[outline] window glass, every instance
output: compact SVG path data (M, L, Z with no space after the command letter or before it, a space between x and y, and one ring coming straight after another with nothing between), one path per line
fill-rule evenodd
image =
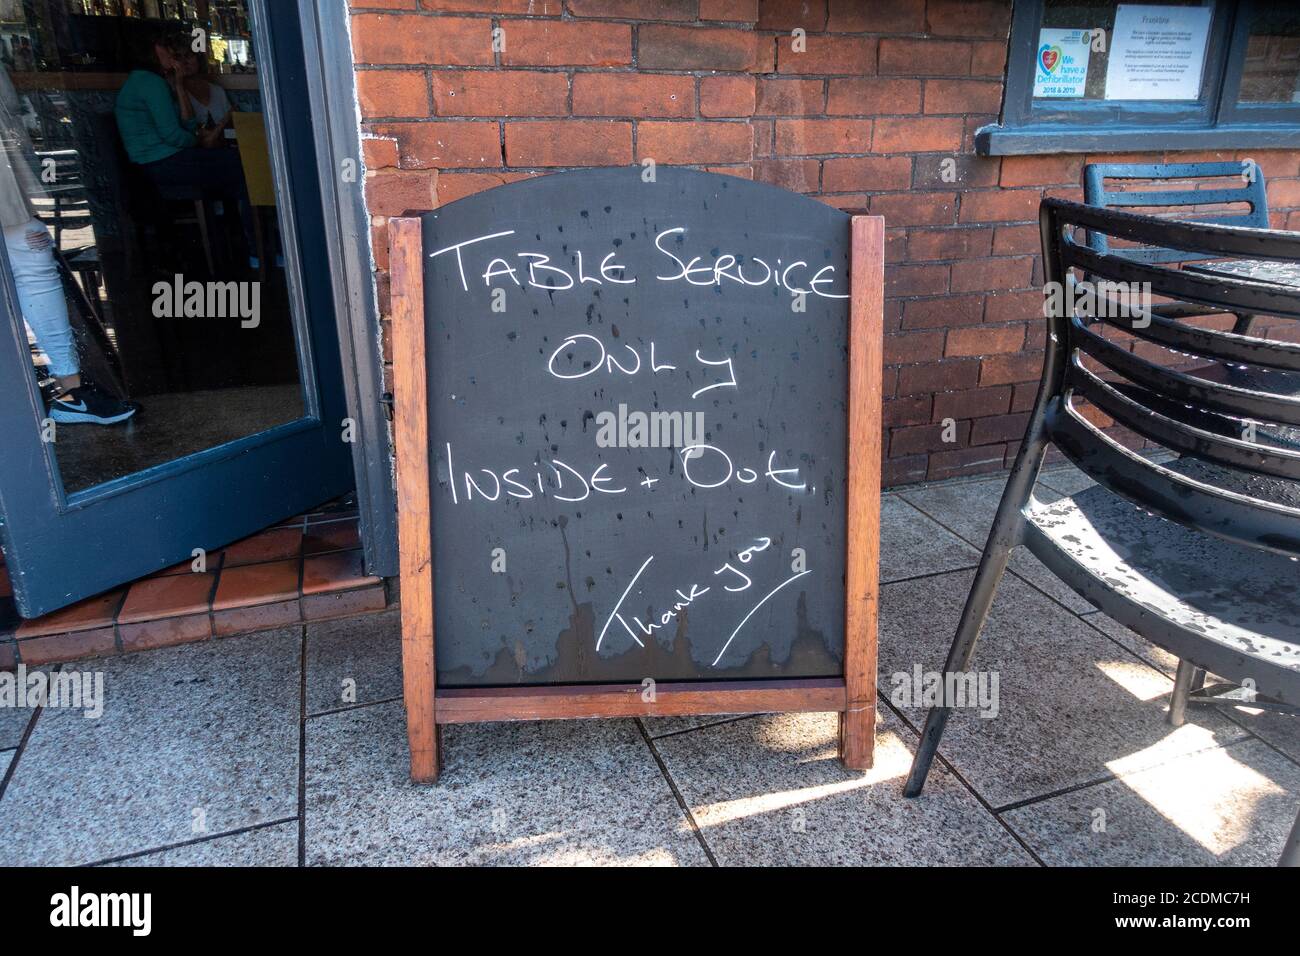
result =
M52 446L66 492L79 491L300 419L305 411L262 105L248 9L242 0L0 0L0 214L8 269L45 414L32 424Z
M1203 86L1207 51L1215 5L1213 0L1190 4L1187 0L1151 0L1139 4L1117 3L1112 0L1047 0L1035 49L1033 100L1036 106L1053 106L1068 100L1087 102L1138 100L1148 101L1191 102L1199 99Z
M1293 6L1288 8L1280 4L1270 8L1257 10L1251 19L1238 103L1300 103L1300 11Z

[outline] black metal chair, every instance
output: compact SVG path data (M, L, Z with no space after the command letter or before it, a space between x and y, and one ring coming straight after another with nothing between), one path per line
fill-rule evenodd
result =
M1115 294L1134 286L1107 286L1089 315L1068 308L1066 297L1049 298L1047 351L1040 389L944 667L947 674L968 671L978 636L1013 548L1024 545L1055 574L1100 610L1180 658L1169 713L1170 724L1180 724L1188 701L1223 706L1250 700L1250 706L1295 712L1300 700L1300 445L1300 345L1202 328L1139 307L1126 317ZM1135 215L1049 198L1040 213L1046 283L1074 284L1076 272L1094 282L1149 283L1149 293L1192 306L1300 318L1300 290L1185 272L1088 246L1076 239L1079 232L1214 256L1300 260L1300 235L1248 228L1202 225ZM1099 484L1088 490L1046 505L1032 493L1048 445L1055 446ZM951 710L941 705L930 710L904 793L920 793ZM1122 444L1089 420L1093 411L1180 455L1158 464ZM1174 364L1188 352L1235 373L1226 383L1158 363L1163 348ZM1206 670L1243 687L1235 692L1188 694ZM1281 855L1283 865L1300 865L1299 818ZM1131 350L1117 330L1135 337L1142 348Z
M66 148L35 152L36 158L42 165L42 176L46 173L45 166L50 165L54 175L48 179L43 195L34 200L37 218L51 227L56 248L64 249L63 232L81 230L94 225L82 175L82 163L78 150ZM93 234L90 238L93 245Z
M1233 162L1154 164L1128 163L1086 164L1083 171L1085 201L1088 205L1110 208L1168 209L1179 213L1179 218L1206 224L1269 228L1268 204L1263 172L1251 160ZM1089 233L1089 246L1095 250L1149 263L1202 262L1217 257L1198 250L1179 250L1161 245L1144 245L1134 248L1110 248L1105 234ZM1223 310L1171 307L1164 312L1171 317L1183 317ZM1244 334L1250 331L1253 315L1239 313L1233 331ZM1177 183L1185 188L1135 188L1132 183ZM1123 189L1108 189L1107 180L1117 180L1129 184ZM1242 204L1248 206L1244 212L1233 208ZM1198 187L1198 179L1209 184ZM1232 186L1222 185L1226 181L1234 182Z

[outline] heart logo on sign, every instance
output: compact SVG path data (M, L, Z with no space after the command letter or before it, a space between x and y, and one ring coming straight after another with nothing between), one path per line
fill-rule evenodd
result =
M1059 64L1061 56L1061 51L1059 47L1045 45L1039 50L1040 65L1045 73L1050 74L1054 71Z

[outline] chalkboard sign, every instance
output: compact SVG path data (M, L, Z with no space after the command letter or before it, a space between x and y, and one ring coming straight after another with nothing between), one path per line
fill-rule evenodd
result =
M874 566L877 504L879 456L879 345L863 350L863 328L871 306L851 268L850 216L812 199L742 179L681 169L633 167L557 174L488 190L412 220L396 220L393 261L399 481L416 471L417 515L408 516L407 483L401 491L404 617L408 605L407 562L421 561L432 609L417 613L413 629L432 642L434 719L550 716L607 712L611 695L636 712L742 709L735 694L784 692L788 709L852 710L845 673L860 665L862 642L874 643L874 581L864 586L855 558ZM871 456L852 473L850 445L864 440ZM403 449L404 417L423 418ZM870 635L852 608L869 602ZM873 370L853 378L851 354ZM407 384L400 370L418 365L420 378ZM861 219L853 227L864 234L881 221Z

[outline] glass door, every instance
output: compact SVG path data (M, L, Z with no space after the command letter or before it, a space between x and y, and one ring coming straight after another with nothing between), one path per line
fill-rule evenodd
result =
M328 282L318 175L297 5L259 0L0 0L0 217L5 239L0 261L0 511L6 560L20 614L39 615L248 534L348 490L352 477L333 305Z

